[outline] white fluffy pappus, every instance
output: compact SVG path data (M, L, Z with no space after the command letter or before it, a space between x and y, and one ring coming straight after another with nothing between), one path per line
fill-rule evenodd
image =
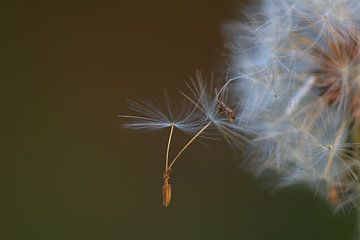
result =
M168 96L165 93L164 101L161 103L154 101L149 100L141 103L130 100L128 100L128 105L131 110L138 115L118 115L126 121L120 126L127 128L144 131L152 131L170 127L173 126L179 129L184 132L191 133L196 133L199 129L204 123L205 119L198 112L195 108L185 101L181 104L176 106L171 104Z
M360 24L357 12L360 6L359 1L341 0L309 0L305 1L287 0L271 1L266 1L260 6L252 6L248 12L248 22L234 22L227 24L224 29L232 47L231 66L236 80L232 90L241 95L237 103L239 105L238 122L251 137L250 144L246 148L249 165L259 175L267 169L274 169L282 176L280 185L288 185L304 181L327 199L336 207L342 206L344 202L352 202L354 192L358 187L357 181L359 173L360 158L359 151L359 139L354 134L360 123L360 70Z

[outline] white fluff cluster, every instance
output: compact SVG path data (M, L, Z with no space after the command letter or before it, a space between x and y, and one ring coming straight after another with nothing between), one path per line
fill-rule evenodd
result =
M237 105L239 110L236 124L241 125L250 137L249 151L248 156L252 167L259 173L269 168L274 169L282 175L285 185L300 182L308 182L319 194L323 194L336 208L353 202L358 190L358 177L360 168L359 141L358 131L360 120L360 0L264 0L260 12L258 6L250 10L249 23L235 22L227 25L225 29L232 47L232 72L237 76L228 85L236 99L232 102Z

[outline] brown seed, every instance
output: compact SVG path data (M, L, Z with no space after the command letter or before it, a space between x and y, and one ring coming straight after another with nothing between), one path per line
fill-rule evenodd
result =
M171 198L171 184L168 183L168 180L164 180L163 189L162 187L163 201L163 206L167 208L170 204Z
M163 175L163 183L162 192L163 202L163 206L167 208L168 207L169 207L171 200L171 190L170 177L171 171L170 169L166 169Z
M337 191L335 186L332 186L329 190L328 194L329 202L332 204L330 205L336 206L338 203L338 196Z

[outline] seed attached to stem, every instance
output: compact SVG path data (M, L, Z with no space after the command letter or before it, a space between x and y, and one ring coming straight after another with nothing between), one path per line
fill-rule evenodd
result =
M174 158L170 164L169 161L169 154L174 125L171 125L171 128L167 146L165 168L163 175L163 184L162 188L163 204L164 207L169 207L171 200L171 189L170 178L171 172L175 162L176 162L182 153L194 142L196 138L210 126L212 122L208 122L205 126L200 129L194 136L194 137L190 139Z
M171 188L170 179L171 171L170 169L166 169L163 175L163 183L162 192L163 202L163 206L167 208L168 207L169 207L171 200Z

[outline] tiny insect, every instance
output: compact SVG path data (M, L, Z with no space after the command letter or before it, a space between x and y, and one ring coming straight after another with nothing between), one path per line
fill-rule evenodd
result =
M168 207L169 207L171 199L171 188L170 179L171 171L170 169L166 169L163 175L163 181L162 192L163 202L163 206L167 208Z
M223 101L218 100L217 103L217 109L218 113L225 113L225 115L228 119L230 123L232 123L234 122L236 117L235 118L235 113L233 109L229 108Z

